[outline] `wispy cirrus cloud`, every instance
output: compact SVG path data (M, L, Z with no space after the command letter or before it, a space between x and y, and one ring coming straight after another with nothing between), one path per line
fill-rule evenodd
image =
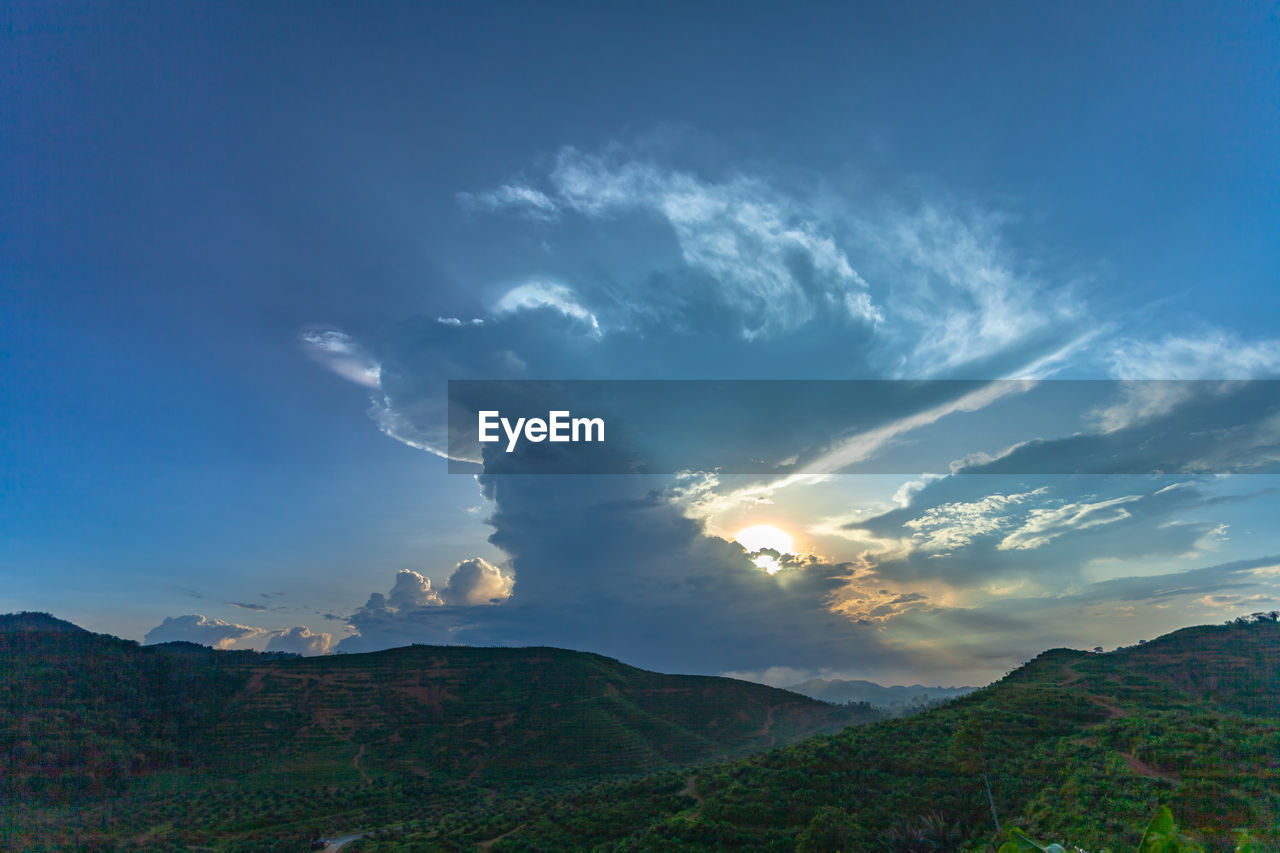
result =
M464 192L457 195L458 202L465 209L482 212L493 212L506 209L517 209L530 218L549 220L557 217L562 206L546 194L527 185L518 183L508 183L500 186L493 190L478 192Z
M1093 412L1093 420L1104 433L1146 423L1167 415L1189 403L1207 398L1224 397L1236 390L1238 381L1280 377L1280 339L1247 340L1225 330L1209 328L1192 335L1167 335L1155 340L1121 338L1113 342L1105 360L1111 374L1122 381L1122 395L1118 400Z
M579 321L589 326L593 335L600 336L600 327L597 317L579 302L572 289L561 283L544 279L535 279L519 285L506 292L495 305L495 311L499 314L507 314L523 311L545 308L554 310L565 316Z
M381 364L353 338L345 333L335 329L312 329L303 333L302 337L307 353L339 376L369 388L379 388L381 379Z
M1021 525L1002 539L996 547L1000 550L1033 550L1043 547L1056 538L1072 531L1079 531L1123 521L1132 517L1125 505L1142 500L1143 495L1125 495L1104 500L1073 502L1050 508L1041 507L1033 509Z
M1028 363L1040 362L1039 373L1066 357L1097 332L1082 324L1087 309L1071 287L1039 278L1029 267L1029 263L1004 245L1001 232L1003 218L996 214L940 202L925 202L912 209L891 209L874 220L864 219L859 230L897 280L889 292L888 309L892 320L885 333L898 339L900 350L897 374L912 377L952 372L963 366L981 363L1000 353L1028 348ZM1046 350L1033 345L1045 340L1053 342Z
M659 217L674 233L684 262L707 277L738 314L746 338L799 327L820 312L836 311L858 322L875 324L884 318L871 299L868 286L834 238L819 222L815 212L780 192L763 179L740 175L721 181L711 181L649 161L629 159L613 151L593 155L568 146L560 152L549 176L550 194L525 185L505 185L492 192L462 195L463 206L495 210L512 209L545 218L568 213L599 219L633 212Z
M1249 340L1226 330L1210 328L1192 335L1166 335L1154 340L1122 338L1115 341L1107 358L1112 375L1121 379L1232 380L1280 377L1280 339L1263 339Z

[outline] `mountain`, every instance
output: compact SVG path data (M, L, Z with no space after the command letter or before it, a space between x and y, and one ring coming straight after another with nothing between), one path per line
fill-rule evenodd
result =
M906 710L924 707L936 702L968 694L978 689L974 687L928 687L920 685L902 686L883 686L873 682L862 680L812 679L784 689L827 702L838 703L863 702L883 710Z
M1051 649L994 684L909 717L868 723L782 745L818 728L841 729L839 709L782 691L734 680L651 674L596 655L558 650L412 647L365 655L300 658L179 646L145 647L102 635L60 630L0 633L0 849L297 851L316 835L364 834L355 851L459 850L528 851L616 850L993 851L1003 838L994 822L1096 853L1137 849L1142 829L1161 804L1210 852L1234 849L1236 828L1249 828L1268 851L1280 842L1280 623L1263 619L1188 629L1109 654Z
M0 849L35 849L36 839L101 846L107 839L146 838L144 846L240 835L256 850L262 826L285 827L294 843L315 814L368 815L423 799L472 809L481 798L515 791L568 785L699 763L776 746L877 717L869 708L840 708L779 689L726 678L666 675L641 670L599 655L548 648L409 647L373 653L308 658L210 649L187 643L148 646L87 632L45 615L0 616L0 801L24 804L0 826ZM182 830L173 828L175 813L184 813Z
M996 831L993 811L1005 828L1017 825L1033 837L1094 852L1137 850L1143 829L1161 805L1167 805L1184 832L1211 851L1280 849L1280 625L1270 615L1252 622L1184 629L1141 645L1103 654L1061 649L1049 650L995 684L913 716L875 723L684 774L666 773L534 802L498 802L476 823L444 817L415 830L398 827L365 844L364 850L459 849L503 836L488 848L497 851L647 850L874 851L994 851L1005 837ZM1256 846L1236 847L1236 830L1248 828Z
M31 633L88 633L85 629L63 620L58 619L47 613L33 612L21 612L9 614L0 614L0 634Z

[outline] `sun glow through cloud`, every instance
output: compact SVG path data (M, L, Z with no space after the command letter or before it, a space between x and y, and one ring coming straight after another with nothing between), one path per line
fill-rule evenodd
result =
M766 549L776 551L780 554L791 554L795 552L794 540L790 534L778 527L766 524L756 524L743 529L734 534L733 539L752 554ZM773 575L782 568L778 558L769 554L759 554L753 558L754 565Z

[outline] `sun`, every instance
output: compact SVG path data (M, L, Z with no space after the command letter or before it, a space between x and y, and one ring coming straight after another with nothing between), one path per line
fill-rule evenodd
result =
M743 529L734 534L733 539L741 545L749 552L756 552L766 548L784 554L791 554L795 552L794 540L790 534L778 527L767 524L756 524ZM776 574L782 567L777 558L767 554L761 554L752 559L755 565L770 574Z

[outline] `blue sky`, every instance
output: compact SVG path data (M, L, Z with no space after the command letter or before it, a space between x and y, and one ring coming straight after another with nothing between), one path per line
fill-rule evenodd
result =
M779 681L797 674L924 680L986 680L1047 646L1127 643L1185 625L1276 607L1275 483L1269 474L1094 479L844 476L787 482L694 473L682 478L476 479L448 474L438 435L447 379L1264 378L1280 374L1279 21L1272 6L823 4L608 8L595 4L247 4L210 7L17 4L0 13L0 412L0 610L40 609L119 635L317 651L420 641L555 643L672 671L732 672ZM1136 385L1078 428L1109 435L1136 418L1176 436L1216 398L1156 399ZM731 538L760 523L790 535L795 558L771 575ZM1019 441L1068 437L1031 417L975 434L970 452L997 454ZM1273 448L1266 421L1249 434L1255 456ZM920 439L900 423L894 441Z

